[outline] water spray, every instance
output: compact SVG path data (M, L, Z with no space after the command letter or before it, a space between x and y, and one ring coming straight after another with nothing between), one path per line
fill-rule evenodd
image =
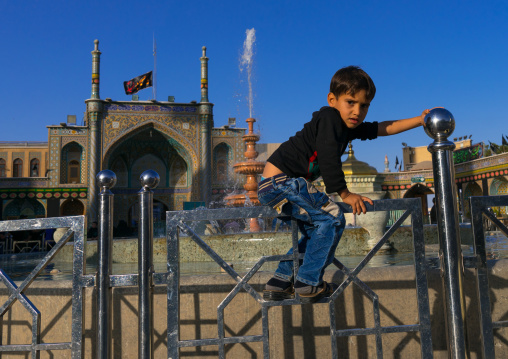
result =
M255 35L255 29L246 29L246 38L243 45L243 53L240 60L240 71L243 71L244 67L247 71L247 76L249 91L248 95L249 117L252 117L253 107L253 94L251 77L252 73L252 67L254 51Z

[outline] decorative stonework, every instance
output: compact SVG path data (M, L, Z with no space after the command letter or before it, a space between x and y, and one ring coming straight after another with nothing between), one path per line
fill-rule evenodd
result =
M212 146L213 150L212 151L219 145L223 143L227 144L231 149L234 149L236 147L237 143L236 139L234 138L213 138L212 142Z
M56 136L51 136L49 146L49 167L50 171L48 175L50 179L50 187L58 187L60 178L59 176L60 162L60 137Z
M197 116L171 116L142 114L144 115L109 115L104 118L103 131L103 144L104 152L106 152L112 144L116 142L129 133L135 133L132 131L151 123L160 125L161 132L165 133L183 143L181 139L185 138L190 146L195 147L198 140Z
M48 179L42 179L38 177L31 178L31 177L16 178L10 177L0 178L0 192L4 188L43 188L48 186Z
M87 188L26 188L26 190L21 190L18 188L13 189L5 188L0 188L0 199L10 199L21 198L19 199L27 198L31 199L32 198L38 199L59 198L66 199L68 198L83 199L87 198Z
M212 114L212 106L210 105L200 105L199 108L199 114L204 115L208 115Z
M83 149L84 151L87 147L87 137L85 136L64 136L63 138L62 136L61 146L63 147L69 143L71 142L75 142L79 144L83 147Z
M64 136L69 135L83 135L83 136L87 135L87 129L85 128L81 128L71 127L73 128L65 127L54 127L50 129L50 135Z
M88 101L87 104L87 112L101 112L105 106L103 106L102 102L98 101Z
M120 104L104 104L104 111L109 112L157 112L180 113L193 113L197 112L197 105L192 106L186 105L167 106L165 105L152 105L128 104L122 103Z
M34 159L38 159L40 162L42 158L42 156L41 152L29 152L29 158L30 160Z
M472 175L465 177L456 179L455 183L464 183L480 181L483 179L489 179L495 178L501 176L499 177L505 178L502 176L508 176L508 170L504 170L492 171L490 172Z
M471 174L478 174L485 173L502 169L508 169L508 153L504 153L502 154L496 155L483 158L460 164L455 166L457 177L468 176Z
M14 160L18 158L24 161L25 157L25 153L23 152L13 152L12 155L12 159Z

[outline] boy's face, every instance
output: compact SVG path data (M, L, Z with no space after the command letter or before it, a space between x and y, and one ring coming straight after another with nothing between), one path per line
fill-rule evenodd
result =
M367 115L370 103L366 98L366 90L360 90L355 95L347 94L341 94L338 98L332 93L328 94L328 105L338 110L344 123L345 123L348 128L353 129L362 123Z

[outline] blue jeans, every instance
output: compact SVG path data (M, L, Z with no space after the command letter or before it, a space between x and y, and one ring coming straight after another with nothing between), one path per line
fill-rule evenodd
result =
M296 276L296 280L314 286L321 285L325 268L332 263L335 251L345 227L345 218L338 205L334 202L324 193L320 192L311 184L303 178L290 178L282 174L263 180L259 183L258 196L260 202L276 209L279 213L290 216L297 220L302 236L299 241L299 253L305 253L303 261ZM281 261L274 276L287 280L291 280L293 276L293 266L292 261ZM292 247L288 253L292 254Z

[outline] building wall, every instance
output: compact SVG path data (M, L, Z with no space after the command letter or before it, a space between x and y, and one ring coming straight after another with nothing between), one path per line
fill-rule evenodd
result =
M48 147L46 142L21 142L17 143L7 142L0 142L0 159L4 159L6 162L6 178L13 178L13 161L19 157L23 162L22 172L23 176L21 177L30 177L30 161L34 159L39 159L39 175L36 177L45 177L45 174L48 167Z
M432 161L432 155L428 150L427 146L412 147L410 146L405 146L402 148L403 156L403 166L404 170L411 170L411 167L419 163L427 161ZM454 141L457 149L468 147L472 145L472 139L465 139L467 140Z

